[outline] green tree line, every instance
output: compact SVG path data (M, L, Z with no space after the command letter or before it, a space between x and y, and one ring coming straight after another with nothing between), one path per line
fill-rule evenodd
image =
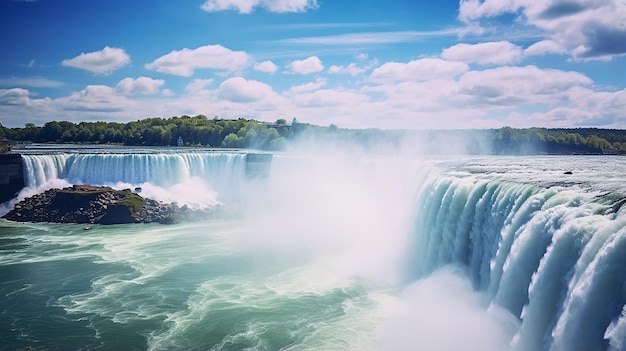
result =
M254 148L270 150L278 150L284 148L289 129L285 120L281 119L271 124L245 119L228 120L216 118L210 119L203 115L165 118L150 118L126 123L108 122L86 122L74 123L66 121L50 121L39 127L31 123L26 124L24 128L0 128L0 136L16 142L118 144L132 146L175 146L180 136L186 146L222 147L227 148Z
M516 129L505 127L493 131L494 150L498 150L502 153L509 153L516 151L523 153L569 154L576 153L580 154L611 153L626 154L626 130L589 128L559 129L531 128L525 129Z
M299 123L293 123L290 137L308 137L322 144L348 140L363 146L368 151L383 148L387 150L396 150L411 144L410 140L418 140L417 146L423 149L415 151L425 154L442 154L458 152L469 154L523 155L544 154L596 154L611 153L626 154L626 130L616 129L578 128L565 129L531 128L518 129L509 127L505 127L494 129L460 130L390 130L368 129L342 129L335 126L323 127ZM459 146L454 148L449 145Z
M6 128L0 124L0 139L7 139L15 142L116 144L132 146L175 146L180 136L186 146L197 146L223 148L250 148L266 150L283 150L293 140L308 140L314 145L357 145L368 151L392 151L403 147L407 140L421 140L426 153L447 153L446 144L462 144L464 152L472 154L589 154L612 153L626 154L626 130L616 129L578 128L565 129L533 128L518 129L508 127L478 130L434 130L420 131L410 130L344 129L331 124L327 127L293 121L289 123L283 119L268 123L243 118L230 120L215 118L210 119L203 115L185 116L165 118L154 117L126 123L110 122L86 122L50 121L39 127L29 122L22 128Z

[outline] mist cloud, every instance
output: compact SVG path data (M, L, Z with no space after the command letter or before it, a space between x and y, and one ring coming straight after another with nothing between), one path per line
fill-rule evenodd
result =
M496 307L489 308L485 303L486 298L473 290L469 279L462 270L454 267L447 267L409 286L403 290L396 310L383 324L380 328L381 349L387 351L424 350L453 351L500 351L509 349L509 345L518 327L516 318L505 311Z

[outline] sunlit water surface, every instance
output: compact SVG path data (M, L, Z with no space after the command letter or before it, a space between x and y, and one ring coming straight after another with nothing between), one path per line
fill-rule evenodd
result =
M491 350L558 349L576 342L571 316L587 307L572 310L577 296L588 296L585 287L595 284L589 276L603 277L599 260L614 268L614 279L599 283L615 303L588 345L617 350L626 344L626 322L618 317L626 299L623 248L626 248L624 210L614 206L624 197L626 162L623 158L581 157L490 157L436 160L408 160L299 158L282 155L274 160L270 178L249 183L238 178L237 214L225 218L170 225L145 224L104 226L16 223L0 220L0 349L245 350ZM563 286L547 286L543 279L565 275ZM558 306L548 314L533 317L543 304ZM577 239L562 244L567 236ZM221 199L211 194L211 203Z

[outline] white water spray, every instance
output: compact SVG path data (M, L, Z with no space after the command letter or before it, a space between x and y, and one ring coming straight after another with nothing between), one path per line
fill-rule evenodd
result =
M259 250L307 256L341 276L354 277L399 291L398 302L405 309L390 314L380 327L381 347L396 350L409 345L442 350L620 350L626 348L626 284L626 211L619 206L621 199L606 200L606 189L614 186L614 181L581 187L563 184L537 172L526 176L524 166L511 174L476 175L471 172L440 173L415 160L380 159L350 155L298 156L275 156L270 177L264 181L245 181L243 154L193 153L24 155L29 191L62 183L86 183L128 187L141 186L145 195L169 201L189 202L197 206L235 202L241 205L245 225L255 228L237 239Z

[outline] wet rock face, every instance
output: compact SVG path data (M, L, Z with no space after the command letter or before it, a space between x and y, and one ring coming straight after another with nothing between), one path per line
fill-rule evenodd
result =
M191 211L184 207L180 207L174 204L163 204L153 200L144 198L128 190L116 190L109 187L102 187L87 185L75 185L71 187L60 189L51 189L21 201L8 213L3 217L10 220L24 222L40 222L104 224L145 223L155 222L168 224L178 222L189 217Z

